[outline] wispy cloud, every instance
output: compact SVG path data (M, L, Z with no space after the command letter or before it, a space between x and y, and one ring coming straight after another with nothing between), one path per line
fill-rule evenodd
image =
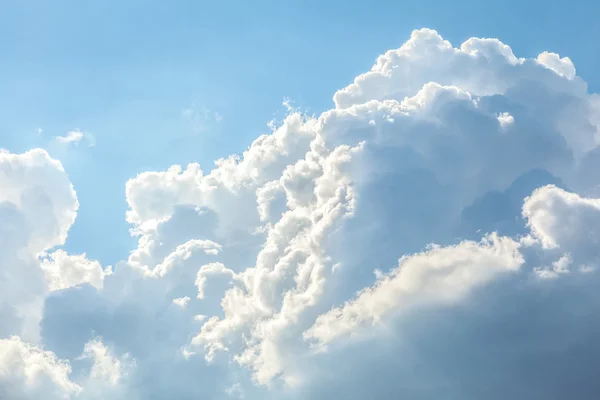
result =
M62 136L56 136L55 140L59 143L67 145L78 145L83 141L87 142L89 148L95 146L95 140L92 134L82 132L78 129L74 129L76 130L69 131L66 135Z
M56 139L59 143L68 144L74 143L79 143L84 137L83 133L80 131L74 130L76 131L71 131L66 134L68 135L62 136L57 136Z
M195 101L190 106L183 109L181 114L183 118L191 127L194 133L202 133L214 128L215 126L223 121L223 117L219 112L213 111L206 107L198 105Z

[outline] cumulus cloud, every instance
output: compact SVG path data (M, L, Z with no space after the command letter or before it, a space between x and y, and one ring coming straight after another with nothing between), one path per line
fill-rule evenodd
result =
M236 274L231 270L227 268L221 263L210 263L202 266L198 272L195 283L198 290L197 299L204 299L204 288L206 284L207 277L211 275L227 275L236 278Z
M567 78L568 79L572 79L576 76L576 72L575 67L569 57L561 57L557 54L546 51L537 56L537 62L546 67L552 70L558 74Z
M456 48L431 29L415 30L405 44L380 56L373 67L334 95L334 107L313 118L287 105L288 116L271 132L258 137L242 154L221 159L206 173L197 163L141 173L127 182L125 195L129 208L126 217L138 241L128 258L110 268L60 249L77 214L77 198L60 163L38 149L20 155L0 152L0 204L1 272L11 279L0 292L2 321L0 333L14 348L47 349L49 387L62 395L110 393L114 398L215 398L226 395L248 398L451 398L547 398L557 393L587 398L598 388L589 371L597 371L600 349L593 344L600 326L585 319L597 313L597 267L600 211L594 165L599 163L600 104L567 58L548 52L533 58L519 58L500 40L471 38ZM6 374L6 386L29 396L23 375ZM594 355L574 377L564 375L583 354ZM91 366L76 366L76 361L91 361ZM131 356L136 367L124 368Z
M499 114L497 118L499 123L502 128L506 128L511 125L514 121L514 117L508 113L506 112L502 112L504 113Z
M77 210L79 206L75 192L60 162L52 159L44 150L37 149L21 154L13 154L0 149L0 222L0 285L0 319L7 322L0 323L0 332L4 335L21 335L30 340L38 340L38 322L42 315L43 299L48 290L46 279L40 266L38 257L53 247L64 244L69 230L75 219Z
M70 380L71 367L67 361L58 359L54 354L23 342L19 337L13 336L9 338L0 340L0 378L2 382L0 389L3 398L13 398L17 399L34 398L64 399L80 392L82 388Z
M535 273L542 279L549 279L558 277L561 274L565 274L570 272L570 266L572 262L571 258L569 253L566 253L557 260L552 263L551 267L538 267L534 269Z
M355 332L363 325L369 326L384 321L391 312L413 307L420 303L432 303L452 304L467 295L472 288L484 284L499 274L517 270L524 261L519 251L519 244L508 238L503 238L493 235L485 238L481 243L463 242L458 245L444 248L436 246L425 252L401 258L398 267L387 275L378 279L377 284L364 290L353 300L318 317L315 324L303 335L309 339L317 339L321 344L325 344L340 336Z
M44 272L50 290L53 291L64 289L84 283L88 283L98 289L102 289L105 277L113 272L110 268L103 268L99 262L95 260L89 260L85 253L80 255L70 255L63 250L59 249L41 260L41 268Z
M594 251L600 242L600 233L597 227L600 222L600 200L592 198L584 198L575 193L570 193L554 186L545 186L538 189L529 197L525 199L523 210L523 216L527 219L533 234L546 248L559 248L576 253Z
M88 376L76 382L73 378L73 370L70 362L59 358L51 351L23 342L18 336L13 336L6 339L0 339L0 392L2 398L19 399L34 399L41 398L53 400L77 398L87 400L103 398L110 393L111 389L119 384L123 374L135 364L125 356L122 360L115 358L99 338L86 343L83 353L77 360L90 359L92 363Z
M87 359L92 360L92 366L89 375L89 379L93 381L98 381L109 387L115 387L120 383L123 376L127 372L126 369L131 367L135 364L127 359L129 355L125 355L122 360L112 355L107 347L100 338L96 338L85 344L83 352L82 359Z

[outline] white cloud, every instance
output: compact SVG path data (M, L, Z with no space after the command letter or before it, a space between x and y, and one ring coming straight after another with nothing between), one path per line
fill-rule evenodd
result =
M71 367L68 361L58 359L55 354L23 342L19 337L13 336L6 339L0 339L0 394L2 398L26 399L24 398L66 399L80 392L82 388L70 380Z
M0 149L0 186L3 190L0 194L0 202L13 204L35 230L30 249L36 253L64 243L68 231L75 220L76 212L79 206L74 190L60 162L51 158L45 150L35 149L22 154L13 154Z
M449 247L434 247L422 253L401 258L398 267L384 277L379 278L377 283L359 293L355 299L320 316L313 327L304 333L305 338L317 340L321 345L325 345L337 338L352 333L358 329L378 324L388 318L390 314L422 304L452 304L466 296L475 287L483 285L503 273L514 272L525 262L519 251L519 244L508 238L493 235L485 238L481 243L463 242L458 245Z
M508 113L506 112L502 112L504 113L500 113L497 117L499 123L501 127L506 129L507 128L512 124L514 123L514 117Z
M86 283L90 284L98 289L102 289L105 277L113 272L109 267L104 270L98 261L88 259L85 253L80 255L69 255L63 250L59 249L42 259L41 267L45 274L50 290L53 291L64 289Z
M569 253L565 253L557 260L552 263L551 267L538 267L534 269L534 273L541 279L552 279L557 277L561 274L565 274L570 272L570 267L572 260ZM585 272L585 266L581 272Z
M73 223L79 206L74 190L62 166L58 161L51 159L44 150L37 149L21 154L13 154L0 149L0 222L0 320L7 321L0 324L0 335L18 335L29 341L38 341L39 330L38 323L42 317L44 297L48 290L47 284L42 270L39 266L38 256L52 248L64 244L68 231Z
M7 279L0 281L0 301L18 310L1 314L0 335L21 334L25 325L41 331L36 340L72 360L82 347L91 367L75 385L88 394L113 389L127 398L213 398L237 392L230 382L241 382L246 372L272 392L243 384L245 398L277 398L280 381L297 392L336 378L319 365L328 361L342 369L350 363L334 349L327 355L312 355L309 342L324 346L370 332L384 345L397 345L399 335L386 335L376 327L407 332L419 328L435 336L435 323L423 317L434 312L464 312L464 330L474 335L469 324L484 314L490 326L502 326L505 308L495 305L518 296L525 311L540 303L549 316L561 310L531 298L544 288L577 295L581 279L592 282L598 259L600 204L590 193L597 184L593 171L598 140L597 98L589 94L569 59L546 53L531 59L517 58L508 46L495 39L469 39L456 49L433 30L416 30L405 44L380 56L373 68L334 95L335 107L314 118L303 115L287 104L289 114L271 133L259 136L243 153L218 160L208 173L195 163L142 173L126 183L127 218L138 241L127 260L115 264L114 273L82 255L68 255L62 248L79 204L62 166L41 149L18 155L0 152L0 239L0 264ZM129 381L123 381L125 357L116 357L95 335L101 335L119 354L132 353L137 360ZM344 390L356 399L367 372L358 359L355 379L347 379ZM508 329L501 336L516 336L510 350L525 355L532 348L525 334L515 335ZM57 360L49 364L60 372L53 381L64 392L70 372ZM432 343L456 343L450 322ZM418 352L426 339L406 333L411 348ZM457 381L470 389L480 378ZM566 331L561 346L578 335ZM555 301L566 307L569 295ZM35 310L27 325L20 320ZM380 357L405 359L389 352ZM532 274L554 280L543 279L529 280ZM549 349L535 337L539 349ZM217 276L230 280L225 287ZM360 357L372 357L368 348Z
M545 186L538 189L524 201L523 215L527 220L533 235L545 248L559 248L567 252L574 254L592 250L596 248L600 242L600 199L585 198L573 193L568 192L555 186Z
M81 359L90 359L93 363L89 375L90 380L98 382L108 387L115 387L120 383L124 373L126 373L128 368L132 367L134 363L128 359L128 355L124 356L122 360L117 358L111 354L109 350L100 338L96 338L86 343Z
M173 304L174 304L182 308L185 308L188 304L191 299L189 296L184 296L186 297L177 298L173 299Z
M221 263L211 263L202 266L198 272L195 282L195 284L198 290L197 299L204 299L204 288L206 284L207 277L213 275L224 275L229 276L233 279L237 278L235 272L227 268Z
M42 398L51 400L80 399L89 400L103 398L107 395L118 396L110 398L120 398L121 392L114 391L135 365L134 361L127 355L119 359L113 356L99 338L92 340L84 345L83 354L74 361L91 360L91 366L88 373L82 378L75 380L71 363L67 360L59 359L53 352L25 342L15 335L6 339L0 339L0 397L8 399L35 399Z
M55 139L58 143L66 145L78 145L85 140L88 144L89 147L93 147L95 145L95 141L94 136L89 133L85 133L79 130L71 130L66 135L62 136L56 136Z
M130 260L131 265L143 271L146 276L156 278L162 278L168 274L179 265L183 264L192 257L195 253L200 252L211 255L218 254L221 246L214 242L207 240L191 240L179 246L167 256L151 270L149 269L148 265L137 261L138 254L134 253L131 255Z
M331 259L327 242L330 235L361 235L344 230L345 221L368 206L360 200L387 187L386 177L421 169L427 171L431 192L420 193L406 189L405 193L442 199L431 210L411 212L416 215L424 212L441 216L435 225L438 235L454 228L456 214L489 191L503 190L529 171L539 167L563 179L570 179L574 152L581 157L595 140L592 129L577 131L577 137L565 126L571 115L556 111L589 100L583 82L575 77L567 81L535 60L516 58L509 47L494 39L471 39L455 49L434 31L420 30L400 49L385 53L371 71L358 77L353 84L335 93L336 108L312 119L293 112L272 135L259 137L241 156L218 161L215 169L206 175L197 164L171 167L168 171L142 174L127 184L127 196L131 209L127 216L144 238L155 237L156 226L173 217L176 207L187 204L212 209L219 219L215 229L209 232L222 247L219 257L227 258L234 231L237 244L244 238L258 252L253 265L224 263L230 276L236 276L237 285L226 291L221 303L224 315L208 318L191 345L203 347L211 361L220 349L235 352L237 362L251 369L257 382L268 384L275 376L295 380L292 347L307 327L306 317L314 307L323 307L333 266L340 264ZM554 103L543 102L550 108L539 111L540 103L518 90L529 81L558 95ZM374 219L364 219L362 228L380 229L391 224L372 212ZM395 233L398 242L406 241L411 227L401 219ZM423 247L434 238L422 237L418 245ZM516 134L507 136L503 131L509 124ZM203 289L206 274L201 272L197 277ZM366 263L354 268L368 268L369 260L359 255ZM544 138L534 136L546 129ZM434 201L426 198L423 206Z
M558 54L545 51L538 55L537 62L549 69L553 70L556 73L569 79L573 79L576 75L576 69L569 57L561 57Z
M83 132L77 130L68 132L65 136L57 136L56 139L59 143L68 144L75 144L80 142L84 137L84 136Z

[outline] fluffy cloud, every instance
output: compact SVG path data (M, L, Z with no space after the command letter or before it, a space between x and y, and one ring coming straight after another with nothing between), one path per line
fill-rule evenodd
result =
M37 149L19 155L0 150L0 222L0 278L0 313L1 317L0 330L3 335L22 335L31 340L38 340L38 323L41 316L44 296L48 289L46 279L39 265L38 257L48 250L65 242L69 230L75 219L77 210L79 205L73 188L59 162L50 158L47 152Z
M184 297L173 299L173 304L174 304L180 307L185 308L189 302L191 300L189 296L186 296Z
M508 113L506 112L502 112L504 113L499 114L497 118L502 128L506 128L510 126L514 121L514 117Z
M236 274L231 270L227 268L221 263L210 263L202 266L198 272L195 283L198 289L197 299L204 299L204 288L206 284L207 277L211 275L228 275L232 277L232 278L236 278Z
M60 290L86 283L87 283L99 289L103 289L104 278L112 273L110 268L104 269L98 261L88 259L86 254L76 255L69 255L63 250L57 250L42 260L41 267L45 274L50 291Z
M66 239L67 234L76 217L76 212L79 205L73 188L68 179L60 162L52 159L44 150L35 149L22 154L12 154L4 150L0 152L0 184L2 188L0 200L7 207L12 206L22 217L25 226L21 227L24 232L14 232L14 245L19 246L28 239L28 250L36 254L54 246L62 245ZM17 225L2 225L7 227L2 232L8 234ZM2 242L7 243L10 237L6 236ZM32 232L25 232L28 228Z
M71 364L68 360L59 359L54 353L24 342L19 337L13 336L6 339L0 339L0 393L3 398L18 399L30 399L43 398L52 400L77 398L88 400L105 397L120 382L122 373L122 361L114 357L108 350L101 340L95 339L86 344L80 360L87 359L91 360L92 364L87 378L78 383L72 380L73 371ZM126 368L130 368L133 364L129 363Z
M71 367L67 361L60 360L52 353L24 343L16 336L0 340L0 378L3 383L0 390L3 398L11 398L18 399L46 397L52 399L68 398L72 395L80 392L81 388L70 380Z
M458 245L444 248L435 247L422 253L401 258L398 267L385 277L381 277L375 285L362 291L355 299L318 317L314 326L305 333L307 339L317 339L321 344L325 344L340 336L355 332L363 325L374 325L388 319L390 313L413 307L420 303L434 303L451 304L465 297L473 287L484 284L494 278L499 274L517 270L524 261L519 251L519 244L508 238L503 238L494 235L485 238L481 243L463 242Z
M600 200L591 198L584 198L574 193L567 192L554 186L546 186L536 190L531 196L525 199L523 210L523 215L528 221L534 236L547 248L561 248L566 251L572 251L578 254L585 252L595 251L600 243L600 236L597 227L600 222Z
M0 153L1 215L2 273L13 280L0 295L6 314L0 332L13 347L34 348L47 355L47 380L65 397L81 393L156 399L240 396L247 398L380 398L404 396L414 398L495 398L507 381L515 398L547 398L553 389L586 398L596 382L583 372L560 388L542 385L543 379L512 372L527 356L547 381L556 381L582 345L592 354L600 354L588 338L600 332L599 324L585 325L583 316L595 314L600 211L594 167L599 164L600 101L588 91L569 58L546 52L533 59L517 58L508 46L495 39L470 38L457 49L431 29L416 30L405 44L380 56L373 68L333 95L335 107L316 117L305 116L288 106L289 115L273 131L256 139L244 153L219 160L207 174L197 164L141 173L126 184L127 220L139 242L128 258L111 269L81 255L70 255L60 248L77 212L77 198L61 166L40 149L23 154ZM478 355L490 352L497 373L484 369ZM23 388L22 375L6 375L7 387ZM71 373L66 360L93 363ZM20 319L33 308L38 315L25 324ZM512 330L526 326L533 334L516 335ZM443 356L464 362L451 369ZM507 336L491 332L499 326L507 327ZM385 366L375 377L368 371L378 365ZM596 370L600 365L590 359L586 368ZM369 392L360 384L373 378ZM550 293L547 302L540 300L541 293ZM568 321L573 329L558 328ZM539 332L550 331L547 341Z
M92 361L92 365L89 373L87 386L92 386L90 382L101 390L107 390L104 388L113 388L119 385L130 369L135 366L135 362L129 359L129 355L125 355L120 359L114 356L100 338L96 338L85 344L81 359L88 359Z
M565 57L561 58L558 54L549 52L542 52L536 59L539 63L552 70L558 74L567 78L568 79L572 79L576 76L576 72L575 67L569 57Z

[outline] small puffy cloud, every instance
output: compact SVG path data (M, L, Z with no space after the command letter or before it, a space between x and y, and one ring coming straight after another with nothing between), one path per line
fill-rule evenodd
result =
M562 255L559 259L552 263L551 267L546 268L538 267L534 269L535 274L540 278L545 279L550 279L558 277L561 274L565 274L570 272L570 267L572 260L569 253L565 253L567 254ZM582 272L587 271L584 266Z
M499 123L502 128L506 128L510 126L510 125L514 123L514 117L508 113L504 112L500 114L497 117Z
M89 133L85 133L79 130L71 130L66 135L62 136L56 136L55 139L58 143L65 145L73 145L78 146L81 142L86 141L89 147L93 147L95 144L95 140L93 136Z
M75 144L80 142L84 137L84 136L83 132L77 130L68 132L65 136L57 136L56 139L59 143L68 144Z
M178 306L179 307L184 308L187 306L191 299L189 296L184 296L186 297L177 298L173 299L173 304Z

